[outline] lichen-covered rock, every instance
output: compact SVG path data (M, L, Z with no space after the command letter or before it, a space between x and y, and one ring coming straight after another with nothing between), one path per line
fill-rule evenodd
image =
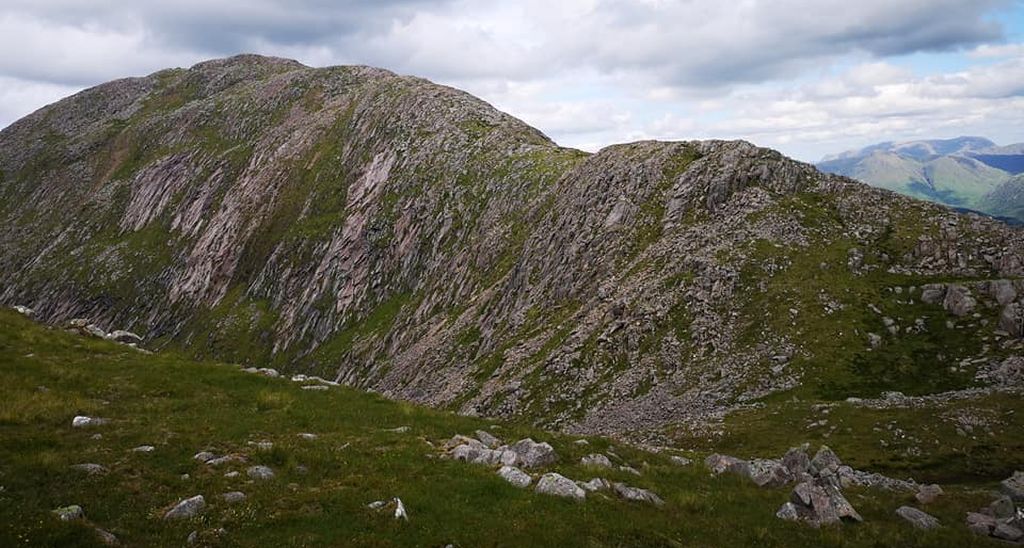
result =
M60 521L71 521L83 519L85 516L82 507L78 505L70 505L53 510L53 514L55 514Z
M977 306L977 302L971 295L968 289L960 285L952 284L947 287L946 294L943 301L943 307L951 313L957 316L965 316L973 312Z
M506 465L501 467L498 471L498 475L516 487L525 488L531 484L532 478L527 474L521 470L515 467Z
M203 495L197 495L180 501L164 514L164 519L169 520L188 519L196 516L204 510L206 505Z
M527 468L534 468L546 466L553 464L557 461L558 457L555 451L551 445L545 442L536 442L530 438L526 438L517 442L507 449L516 455L516 463Z
M241 502L246 500L247 496L243 492L237 491L231 491L233 492L228 492L221 495L222 500L230 504Z
M573 481L557 473L550 472L545 474L538 480L535 491L539 493L573 499L579 501L586 499L586 492Z
M106 425L109 421L108 419L84 416L75 416L72 421L72 427L77 428L84 428Z
M664 505L664 501L656 494L648 490L630 486L623 483L613 483L612 487L615 493L620 497L626 500L649 503L658 506Z
M482 443L488 447L494 449L502 445L501 440L489 433L485 431L481 430L477 430L475 433L477 439Z
M939 498L944 492L940 485L934 484L927 485L921 485L915 495L916 500L922 504L930 504Z
M844 519L855 521L863 521L860 516L837 487L821 480L801 482L795 486L791 494L790 502L794 505L798 518L814 526L830 525L839 523ZM783 507L780 511L782 519L788 519L791 514L791 509Z
M586 482L576 482L580 487L589 492L603 490L611 488L611 483L602 478L594 478Z
M726 455L716 454L711 454L705 460L705 465L713 474L718 475L730 470L741 470L747 465L746 461Z
M581 465L589 467L606 468L610 468L612 464L608 457L602 454L590 454L581 458Z
M100 464L92 463L82 463L73 465L70 468L74 470L79 471L91 476L98 475L102 475L107 473L108 469Z
M274 471L269 467L261 465L253 466L247 469L247 475L251 478L257 480L269 480L275 477Z
M1014 474L1000 483L1000 487L1001 491L1015 502L1020 503L1024 503L1024 472L1020 471L1016 471Z
M916 528L924 530L938 528L940 524L938 519L918 509L907 506L902 506L896 510L896 514L908 522Z

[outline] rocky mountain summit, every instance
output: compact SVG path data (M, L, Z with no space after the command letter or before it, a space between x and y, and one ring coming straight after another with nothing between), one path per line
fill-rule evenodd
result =
M612 146L593 154L559 147L538 131L461 91L368 67L311 68L283 59L240 56L103 84L44 108L0 131L0 302L31 307L39 320L58 324L82 317L98 331L131 330L149 350L169 349L297 375L308 375L470 414L523 419L569 432L614 434L655 445L688 435L718 435L729 413L755 411L778 394L828 402L876 398L896 390L912 398L988 387L993 372L1022 350L1024 239L1020 231L990 219L904 198L812 167L742 141L642 142ZM1000 391L1018 390L1019 380L997 385Z

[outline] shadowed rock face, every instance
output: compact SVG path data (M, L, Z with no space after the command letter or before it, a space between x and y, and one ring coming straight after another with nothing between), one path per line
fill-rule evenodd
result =
M810 253L841 246L843 260L823 266L856 277L885 271L920 280L955 277L994 278L1021 275L1021 234L995 222L912 201L831 175L744 142L645 142L612 146L592 155L557 146L541 133L464 92L369 67L309 68L290 60L241 56L104 84L37 111L0 132L0 302L32 306L41 320L57 322L76 317L142 334L150 348L175 347L200 355L334 378L349 384L468 413L527 417L571 431L642 434L678 423L712 422L737 404L802 383L804 371L784 368L789 358L813 359L816 349L795 335L752 320L745 306L786 265L764 250L789 249Z

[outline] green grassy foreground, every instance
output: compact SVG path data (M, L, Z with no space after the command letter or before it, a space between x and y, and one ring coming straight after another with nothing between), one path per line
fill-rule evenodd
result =
M191 531L200 531L200 544L227 546L864 546L925 546L986 545L963 528L964 513L989 503L990 497L978 487L944 486L949 494L925 509L946 525L937 531L919 532L893 514L899 505L912 503L911 495L852 489L845 494L865 518L865 523L819 530L777 519L773 514L788 497L789 489L761 489L737 477L712 478L699 462L707 453L677 451L698 461L687 467L671 464L668 453L653 454L594 437L583 447L570 438L519 426L453 415L344 388L321 392L302 391L296 383L249 374L227 364L199 363L166 354L146 355L123 346L44 328L7 310L0 315L0 546L91 546L100 543L93 526L112 532L127 546L182 546ZM527 436L552 443L561 458L551 469L584 482L597 475L655 491L667 502L662 508L619 500L609 493L592 494L581 504L511 487L488 467L438 459L435 446L457 433L469 434L481 427L510 442ZM639 478L618 471L594 473L577 465L583 454L606 451L614 445L614 452L643 473ZM178 500L201 493L207 500L206 512L191 520L168 523L161 515ZM212 469L191 457L206 448L220 455L235 452L247 455L250 462ZM405 502L410 518L406 523L366 507L369 502L396 496ZM69 504L82 505L87 521L60 523L50 511ZM278 475L272 480L253 484L244 473L251 464L268 464ZM72 417L81 414L111 419L109 424L92 428L71 428ZM68 467L89 461L109 468L107 475L89 476ZM249 495L244 502L228 506L218 495L235 489ZM247 442L272 440L274 449L261 452ZM131 448L145 444L157 447L153 453L133 453ZM314 441L297 437L301 431L319 435ZM238 478L223 477L229 469L242 472ZM223 527L227 533L216 537L211 531ZM408 425L408 432L386 431Z

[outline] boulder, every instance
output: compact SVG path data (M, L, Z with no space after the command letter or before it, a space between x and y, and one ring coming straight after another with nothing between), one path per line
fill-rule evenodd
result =
M995 527L990 536L1003 540L1014 542L1020 541L1024 536L1024 532L1019 528L1007 523L998 523Z
M164 518L166 520L186 519L196 516L204 510L205 506L205 498L201 495L197 495L183 500L179 502L172 508L165 513Z
M861 517L843 495L837 487L823 480L817 479L813 481L805 481L796 485L791 494L791 501L796 507L799 519L805 521L814 526L836 524L844 520L862 521Z
M494 449L502 445L501 440L487 432L483 430L477 430L475 434L478 440L489 448Z
M811 462L812 468L816 474L821 474L826 471L834 474L838 472L839 467L842 466L842 462L832 449L825 445L822 445L817 452Z
M999 328L1010 335L1011 337L1018 338L1024 337L1024 307L1019 303L1013 302L1006 305L1002 310L1000 315L998 324Z
M929 504L935 501L940 496L944 493L942 489L938 484L931 484L929 485L921 485L915 497L918 502L922 504Z
M656 494L648 490L630 486L623 483L613 483L612 487L615 493L621 498L632 501L649 503L658 506L664 505L664 501Z
M52 511L60 521L73 521L81 519L84 519L84 512L81 506L77 505L71 505L59 508Z
M619 466L620 471L631 474L637 476L641 475L640 471L632 467L624 465Z
M691 459L686 458L681 456L671 456L670 461L675 464L681 466L686 466L692 463Z
M735 470L740 469L747 464L746 461L726 455L716 454L712 454L705 459L705 466L715 475L721 474L731 469Z
M927 284L922 286L921 297L920 296L921 301L927 304L938 304L943 302L946 295L946 288L944 284Z
M789 449L783 457L781 461L782 466L794 477L798 477L802 474L807 474L811 473L811 461L807 453L808 445L804 444L803 446Z
M459 434L457 434L443 444L442 449L446 451L450 451L459 446L465 445L474 446L480 448L484 448L487 446L477 439L475 439Z
M222 500L230 504L241 502L247 498L244 492L236 491L231 491L233 492L228 492L221 495Z
M996 300L999 305L1004 306L1017 298L1017 292L1012 281L1010 280L994 280L989 287L990 295Z
M776 517L788 521L799 521L801 518L797 505L792 502L785 502L776 513Z
M925 530L939 527L940 524L938 519L918 509L907 506L902 506L896 510L896 514L907 521L916 528Z
M296 435L303 440L312 441L317 439L318 435L311 433L300 433Z
M106 474L109 470L107 468L101 465L92 463L73 464L70 468L77 471L82 472L90 476Z
M527 474L518 468L506 465L501 467L498 471L498 475L514 486L521 488L527 488L532 482L532 478Z
M586 497L586 492L571 480L557 473L550 472L543 475L538 481L535 490L538 493L574 499L577 501L583 501Z
M392 500L395 504L394 519L401 519L408 522L408 514L404 505L400 498L397 497Z
M155 451L155 447L150 445L143 445L134 448L130 451L140 453L149 453Z
M35 312L33 309L24 306L18 305L11 307L17 312L27 317L32 317Z
M107 335L107 338L114 341L128 344L129 343L139 344L143 342L143 338L140 336L132 332L124 330L115 330Z
M587 482L576 482L580 487L587 491L592 492L611 488L611 484L606 480L602 478L594 478Z
M266 466L258 465L248 468L247 475L251 478L257 480L269 480L274 478L275 474L272 469Z
M602 454L591 454L586 456L582 457L581 462L583 466L591 467L610 468L612 464L608 457Z
M116 536L109 532L100 528L93 528L96 534L100 543L106 546L119 546L119 541Z
M100 426L109 423L108 419L84 416L74 416L72 423L72 427L77 428L82 428Z
M519 463L518 455L509 449L504 447L497 449L489 449L478 443L475 445L461 445L454 448L449 454L451 458L462 461L476 464L495 465L499 464L512 466Z
M216 456L214 453L207 451L202 451L197 453L193 457L193 459L203 463L206 463L216 458Z
M550 465L557 461L557 455L552 446L545 442L538 443L529 438L517 442L509 448L517 457L516 462L520 465L526 468L533 468Z
M1024 472L1020 471L1016 471L1012 476L1004 480L1000 484L1000 490L1012 500L1019 503L1024 501Z
M959 317L965 316L971 313L975 310L977 303L975 299L971 296L969 290L961 285L952 284L948 286L945 297L943 301L943 308L949 312Z
M1016 516L1016 507L1012 500L1008 496L1004 496L998 498L989 505L987 514L988 513L998 519L1008 519Z
M996 526L997 522L995 518L985 514L974 512L968 512L966 519L966 524L969 530L974 533L988 537Z
M247 460L241 455L233 454L211 459L206 461L205 464L216 467L221 465L233 463L243 463Z
M778 461L770 459L753 459L747 463L746 467L741 469L754 483L761 487L780 487L788 484L794 481L794 474L784 465Z

